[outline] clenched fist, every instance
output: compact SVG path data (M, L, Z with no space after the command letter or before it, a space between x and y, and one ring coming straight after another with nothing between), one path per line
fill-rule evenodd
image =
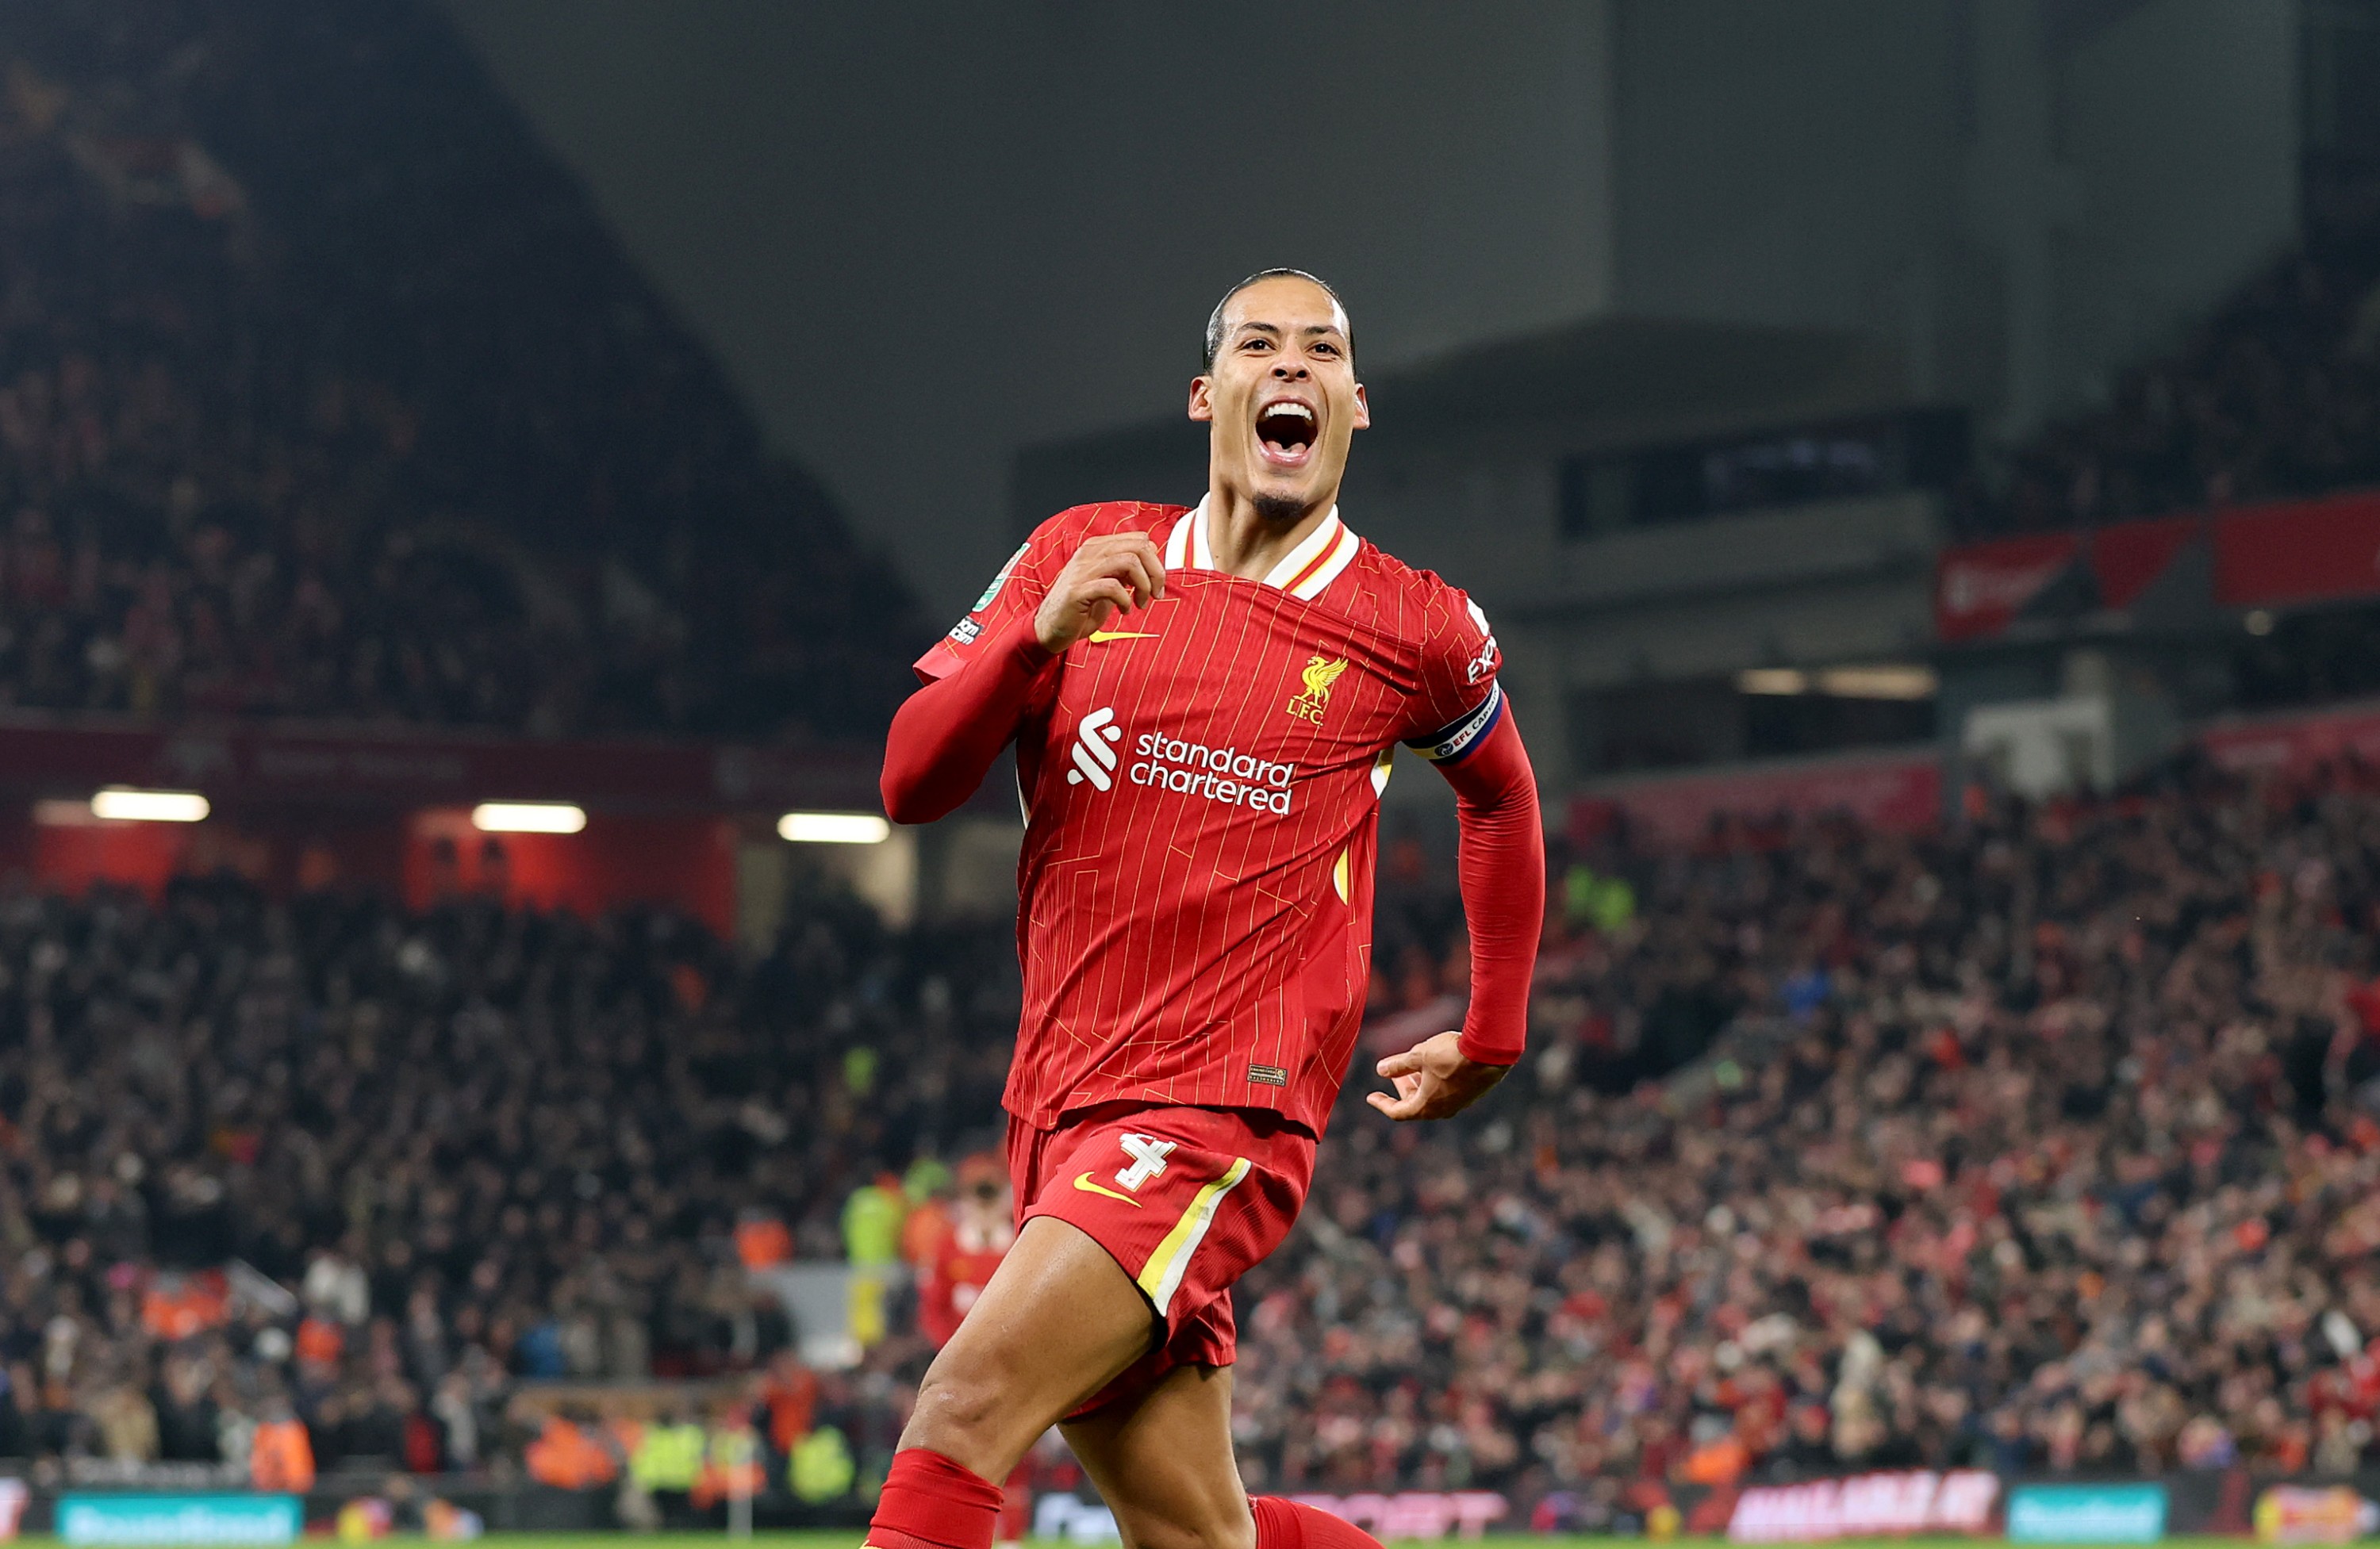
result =
M1034 619L1037 637L1045 649L1056 655L1096 631L1119 611L1131 611L1164 596L1164 568L1158 547L1145 533L1120 533L1089 538L1077 550L1052 583Z

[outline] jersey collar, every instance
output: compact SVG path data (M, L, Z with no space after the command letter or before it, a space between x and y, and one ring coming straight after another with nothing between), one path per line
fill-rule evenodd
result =
M1342 522L1335 503L1321 524L1275 565L1262 582L1303 600L1314 600L1353 563L1361 540ZM1164 563L1168 569L1216 570L1209 539L1207 498L1177 520L1164 543Z

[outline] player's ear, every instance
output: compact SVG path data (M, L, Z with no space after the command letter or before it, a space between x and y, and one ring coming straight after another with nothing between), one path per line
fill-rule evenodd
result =
M1370 421L1367 395L1363 383L1357 382L1354 388L1354 429L1368 428Z
M1193 377L1187 406L1188 419L1199 422L1211 422L1214 417L1210 394L1212 378L1203 374Z

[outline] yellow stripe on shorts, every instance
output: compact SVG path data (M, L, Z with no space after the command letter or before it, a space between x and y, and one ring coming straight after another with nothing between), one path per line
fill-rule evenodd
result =
M1202 1186L1187 1208L1150 1256L1137 1278L1138 1285L1150 1299L1160 1315L1167 1314L1172 1298L1178 1289L1193 1254L1209 1228L1223 1197L1245 1177L1252 1166L1245 1157L1235 1158L1223 1176Z

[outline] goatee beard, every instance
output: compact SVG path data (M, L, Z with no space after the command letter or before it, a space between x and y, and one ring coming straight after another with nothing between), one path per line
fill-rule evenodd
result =
M1257 495L1252 502L1256 514L1270 525L1292 526L1305 515L1306 508L1304 503L1289 497L1275 495Z

